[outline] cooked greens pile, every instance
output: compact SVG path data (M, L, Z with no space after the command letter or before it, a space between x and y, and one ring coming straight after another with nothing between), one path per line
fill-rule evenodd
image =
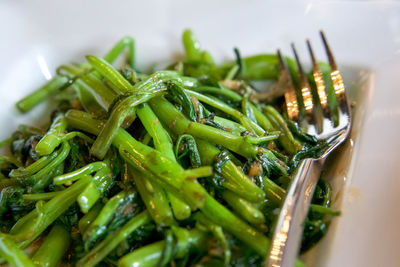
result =
M236 61L217 66L209 53L203 50L190 30L186 30L182 37L187 58L151 74L140 72L135 65L134 40L129 37L124 38L103 57L87 56L85 63L61 65L57 73L48 83L17 103L17 107L25 113L49 96L56 105L47 129L21 125L11 138L0 144L10 147L10 156L0 156L0 262L16 266L55 266L59 264L78 266L260 266L269 248L273 225L292 175L301 158L317 155L326 144L304 133L300 127L285 117L279 83L274 83L273 89L264 93L256 92L254 84L260 80L278 81L278 64L276 55L259 55L245 58L235 49ZM316 189L303 236L302 251L309 249L323 236L330 219L339 212L330 209L331 188L326 181L321 179ZM127 50L124 66L118 69L111 64ZM293 74L298 70L289 58L288 63Z

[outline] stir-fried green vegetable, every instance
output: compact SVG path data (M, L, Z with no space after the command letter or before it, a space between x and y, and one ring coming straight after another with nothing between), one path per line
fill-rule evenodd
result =
M45 85L17 103L17 107L25 113L49 96L59 104L46 131L23 125L10 138L0 144L10 148L10 155L0 157L0 262L7 262L12 266L56 266L60 264L83 266L260 266L269 249L271 235L276 214L285 196L285 190L299 161L305 157L317 156L325 144L306 134L293 122L288 120L282 109L283 99L276 95L270 102L256 101L258 93L252 85L254 80L276 80L278 76L277 59L275 55L259 55L245 58L235 49L236 60L218 66L207 51L202 50L192 31L186 30L182 37L187 58L153 74L141 73L135 65L134 40L129 37L122 38L103 58L90 55L83 64L67 64L59 67L56 76ZM340 212L330 209L331 188L326 181L320 180L314 195L303 237L302 251L309 249L324 235L331 218ZM127 48L126 65L117 68L112 64Z

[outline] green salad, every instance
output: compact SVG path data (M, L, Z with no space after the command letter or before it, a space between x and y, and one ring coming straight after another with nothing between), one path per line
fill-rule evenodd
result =
M268 253L275 220L296 166L303 158L317 156L326 144L307 134L295 122L288 120L285 112L283 94L278 82L279 74L278 57L274 54L264 54L248 57L241 57L239 50L234 48L232 63L216 64L209 52L202 50L196 38L189 29L183 33L185 58L158 71L145 72L135 65L134 40L130 37L123 38L103 57L88 55L85 62L61 65L49 82L17 103L20 112L28 112L45 99L49 99L54 107L48 124L40 127L20 125L10 138L0 143L9 150L8 156L0 156L0 263L15 266L262 266L265 257ZM319 180L305 225L301 251L306 252L323 237L330 220L340 212L330 209L331 187L324 179ZM286 60L293 77L297 77L297 69L293 59ZM321 67L329 79L329 66L320 62ZM124 57L122 66L112 65L120 57ZM330 104L336 101L331 97Z

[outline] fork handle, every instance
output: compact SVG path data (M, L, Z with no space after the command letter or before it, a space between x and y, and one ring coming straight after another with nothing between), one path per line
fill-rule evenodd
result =
M322 170L324 159L308 159L303 160L299 165L290 185L287 191L286 197L282 207L280 213L275 229L268 258L265 265L267 267L293 267L295 263L300 247L302 234L304 227L304 223L314 191Z

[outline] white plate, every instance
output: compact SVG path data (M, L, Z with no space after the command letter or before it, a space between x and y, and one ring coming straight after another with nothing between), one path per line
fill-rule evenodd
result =
M22 122L33 123L45 108L45 104L24 116L18 114L13 104L28 92L45 82L58 65L73 59L81 61L84 54L90 53L101 55L117 40L125 35L133 35L137 41L138 66L146 67L159 60L166 62L181 52L180 35L183 29L189 27L193 29L206 49L220 59L232 57L232 47L237 46L245 54L275 51L279 47L289 54L289 43L295 41L301 56L306 59L304 40L307 36L312 39L318 55L323 55L318 38L318 30L324 28L341 68L350 65L348 70L343 69L346 84L355 88L368 88L359 97L366 99L356 116L365 117L365 123L357 126L360 137L354 144L355 153L350 157L341 157L342 161L351 161L351 165L334 180L340 184L341 177L346 177L346 182L339 185L347 188L342 191L342 216L336 220L325 239L314 251L318 255L313 257L316 266L399 266L400 215L398 207L400 200L400 164L399 157L400 141L398 137L400 126L400 89L400 5L392 1L231 1L163 1L62 1L16 1L6 0L0 2L0 100L0 139L6 138ZM370 69L366 76L348 75L352 72Z

